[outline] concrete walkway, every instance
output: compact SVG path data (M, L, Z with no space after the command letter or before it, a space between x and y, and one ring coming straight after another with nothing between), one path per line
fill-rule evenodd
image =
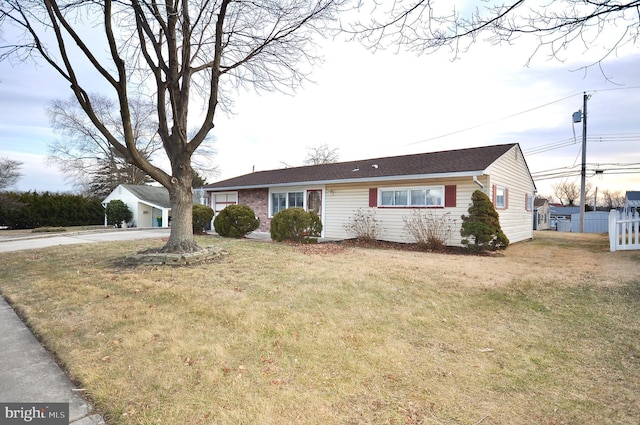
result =
M76 387L4 299L0 296L0 403L69 403L69 423L75 425L104 425L105 421L82 395L82 390ZM167 237L170 229L127 230L110 231L88 231L65 234L40 234L4 236L0 239L0 252L6 252L30 249L45 248L51 246L109 241ZM0 424L5 423L4 411L0 411ZM37 419L30 423L38 424Z
M2 361L0 369L0 403L69 403L69 423L76 425L101 425L105 424L103 419L81 395L81 391L76 388L67 376L54 361L51 357L4 299L0 296L0 357ZM4 422L4 412L0 412L0 423Z
M169 237L170 232L170 228L152 228L148 229L119 229L97 230L55 233L37 233L13 235L9 234L3 234L0 230L0 252L10 252L29 249L36 249L62 245L128 240Z

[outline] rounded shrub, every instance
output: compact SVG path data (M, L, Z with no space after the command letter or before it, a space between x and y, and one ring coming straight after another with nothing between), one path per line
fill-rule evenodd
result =
M311 221L309 229L309 235L307 236L320 237L323 228L321 220L317 213L313 211L309 211L308 213Z
M259 220L255 215L254 211L249 207L245 205L229 205L218 214L214 220L214 228L217 234L224 237L242 238L251 232L257 229L259 225Z
M192 212L192 220L193 234L197 233L204 232L207 226L211 221L213 217L214 213L213 209L204 205L198 204L193 205Z
M279 242L286 240L298 242L306 242L310 241L312 237L320 236L322 229L322 224L318 215L314 212L307 212L300 208L289 208L278 212L272 219L270 231L272 239Z
M122 223L131 221L133 217L132 213L128 207L123 201L119 200L111 200L106 206L105 215L106 213L107 221L108 225L113 225L119 228L122 227Z

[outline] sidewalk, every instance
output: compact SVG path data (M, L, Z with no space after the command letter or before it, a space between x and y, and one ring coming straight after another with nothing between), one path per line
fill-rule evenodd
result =
M0 369L0 402L5 403L17 402L22 403L69 403L69 423L75 425L105 425L102 417L94 412L93 408L81 395L81 391L77 389L51 357L4 299L0 295L0 358L2 362Z
M54 246L86 243L118 241L151 238L165 238L169 236L170 228L138 228L136 229L122 229L94 230L52 233L18 235L14 234L3 234L0 231L0 252L10 252L28 249L36 249Z

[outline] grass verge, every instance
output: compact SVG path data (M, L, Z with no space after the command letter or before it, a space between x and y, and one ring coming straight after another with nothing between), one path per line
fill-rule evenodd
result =
M534 241L512 245L502 256L478 257L341 247L326 251L273 243L202 237L200 245L216 244L232 253L219 261L188 268L121 268L122 256L163 241L148 241L70 246L0 255L0 291L87 392L111 424L477 424L637 424L640 413L640 266L636 252L609 252L606 236L538 233Z

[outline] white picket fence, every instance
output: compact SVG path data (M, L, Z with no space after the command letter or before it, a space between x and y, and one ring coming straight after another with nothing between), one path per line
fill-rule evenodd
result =
M616 210L611 210L609 214L609 228L610 250L612 252L619 250L640 250L640 215L637 211L625 214Z

